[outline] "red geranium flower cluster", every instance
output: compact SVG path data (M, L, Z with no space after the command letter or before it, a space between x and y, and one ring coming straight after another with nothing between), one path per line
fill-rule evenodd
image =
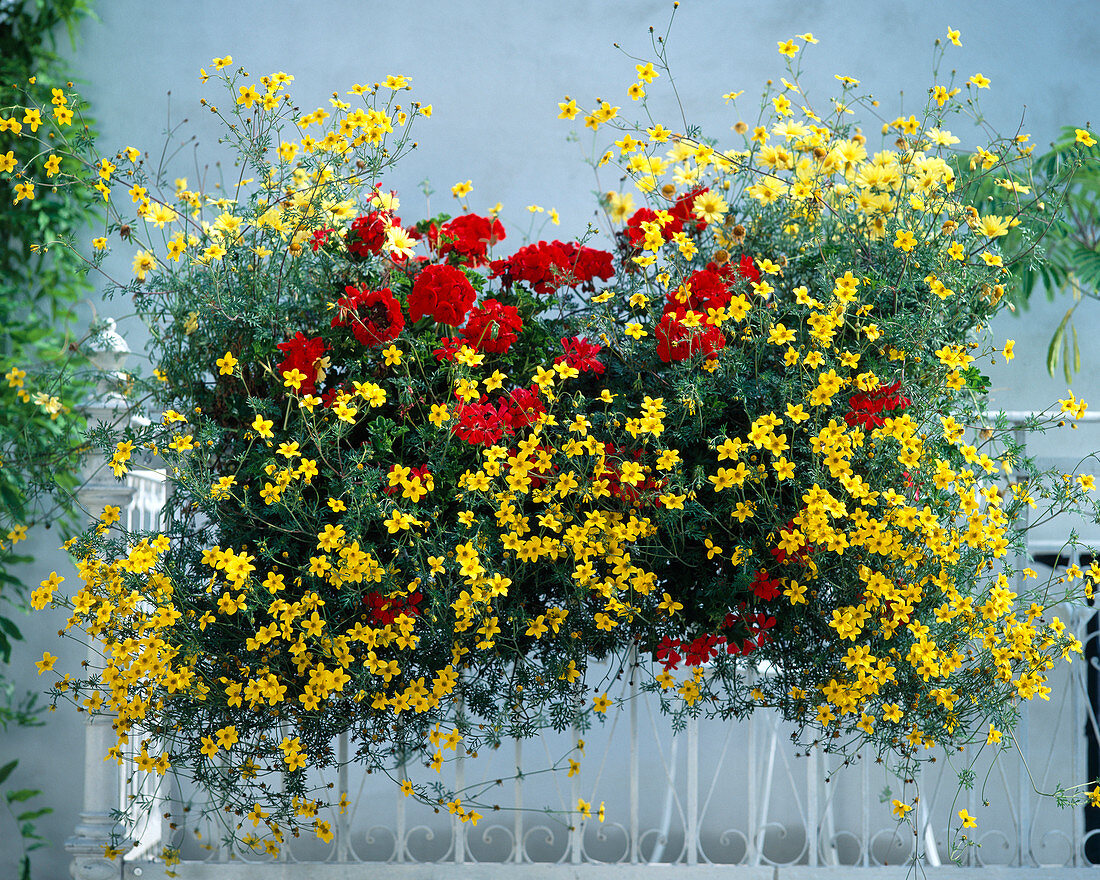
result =
M573 287L584 285L591 290L595 278L606 280L614 275L611 253L586 247L573 242L564 243L559 241L547 242L541 241L522 248L509 258L490 262L491 277L500 277L505 287L511 287L512 283L523 282L538 294L549 294L564 286Z
M658 357L665 363L683 361L693 354L702 353L709 359L726 346L725 334L716 326L704 324L692 327L687 326L675 313L670 312L665 314L655 330Z
M682 288L671 290L666 294L666 303L663 314L673 314L680 319L690 310L706 315L708 309L718 309L728 305L732 296L732 292L728 278L729 272L719 272L716 266L714 271L706 269L696 271L688 278Z
M687 325L682 320L690 310L705 316L709 309L718 309L729 305L733 286L741 278L758 284L760 275L752 258L743 254L738 264L719 266L715 263L708 263L705 269L694 272L686 281L683 290L670 291L667 295L663 315L655 331L658 355L664 363L684 360L693 354L701 353L711 358L726 345L725 335L718 327L709 324Z
M392 225L401 225L400 218L385 211L373 211L367 214L357 217L352 223L346 239L347 250L354 256L363 258L380 253L385 242L387 229Z
M317 252L321 247L327 244L329 236L335 231L330 228L323 228L313 232L310 243L310 246L313 252Z
M343 297L337 301L338 312L331 322L332 328L350 325L355 336L364 346L376 346L396 338L404 326L404 319L400 305L388 287L377 290L347 286Z
M367 593L363 596L363 604L370 618L371 624L378 627L392 625L401 613L411 617L419 616L420 612L419 605L423 599L423 594L417 590L406 596L387 596L386 594L374 591Z
M277 368L278 376L282 377L292 370L296 369L305 376L299 388L301 394L312 394L316 388L316 383L323 371L318 363L323 357L327 346L321 338L306 338L300 330L292 339L278 344L277 348L286 355Z
M415 322L429 315L437 323L460 326L476 298L476 292L466 275L460 269L447 265L428 265L423 268L416 277L408 298L409 320Z
M515 388L503 402L504 406L502 415L510 434L514 434L517 430L535 424L541 415L546 412L545 405L538 395L538 389L536 385L529 388Z
M899 393L900 380L889 385L881 385L873 391L856 393L849 400L851 409L844 417L850 426L859 426L869 430L881 426L885 423L884 413L888 415L903 410L910 405L911 401Z
M666 240L681 232L686 228L699 231L706 227L706 223L694 216L694 199L709 190L705 186L681 195L667 211L671 218L662 228L662 235ZM643 223L651 222L657 219L657 213L649 208L639 208L626 222L625 233L631 245L636 248L640 248L644 242L645 234L641 227Z
M561 338L561 343L565 352L564 356L558 356L555 360L555 365L564 362L582 373L591 372L597 375L602 375L605 370L605 366L597 357L602 347L577 337Z
M765 570L761 569L756 574L751 584L754 595L758 598L764 601L772 601L782 594L781 586L781 582L775 578L771 578Z
M727 637L727 653L734 655L747 655L757 648L771 640L771 636L767 635L767 631L776 625L776 617L762 612L746 612L744 602L737 613L728 613L721 627L725 629L743 628L745 635L739 642L732 637Z
M462 332L467 345L479 351L490 353L505 353L516 340L522 327L522 321L516 307L503 304L497 300L491 298L485 300L470 312Z
M506 425L503 414L503 406L491 404L484 394L477 402L461 402L456 409L456 420L452 428L453 434L471 445L492 445L501 440L505 432Z
M497 218L488 218L473 214L463 214L444 223L438 230L433 226L428 232L429 243L441 258L445 259L452 254L456 255L460 262L472 267L484 266L487 262L488 249L498 242L506 238L505 230Z
M491 445L501 440L505 434L513 435L519 430L535 423L546 410L545 405L538 395L537 387L517 388L494 404L484 395L476 402L459 403L456 412L457 419L451 433L472 445Z

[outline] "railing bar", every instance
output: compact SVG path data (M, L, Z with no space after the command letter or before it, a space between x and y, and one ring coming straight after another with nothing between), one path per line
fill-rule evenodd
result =
M816 744L808 750L807 761L807 826L806 831L808 846L808 862L811 867L817 867L819 863L820 832L818 779L819 775L818 766L819 755Z
M348 759L348 733L344 731L339 734L337 743L338 777L338 790L345 805L338 810L336 820L337 862L347 862L350 846L350 818L348 814L347 795L349 786Z
M523 834L523 751L522 740L518 738L514 740L514 753L516 772L514 783L514 790L515 810L513 822L514 846L513 861L520 864L524 859Z
M861 807L861 846L862 852L860 862L865 868L870 866L870 807L872 794L870 788L870 769L869 762L865 756L860 756L861 768L861 786L862 790Z
M748 788L746 800L748 810L746 844L746 860L749 865L759 865L759 853L757 847L758 818L757 813L757 793L762 781L758 764L757 746L757 728L759 724L755 711L747 723L747 750L748 754L747 769Z
M395 862L404 863L406 859L407 835L406 817L405 794L398 788L396 794L396 829ZM403 756L398 766L398 773L402 780L407 779L407 765Z
M581 816L578 808L580 795L580 773L573 775L571 786L570 825L570 860L572 864L579 864L581 860ZM575 722L572 728L574 744L578 741L580 732Z
M690 716L687 720L687 822L685 846L687 864L692 867L698 863L698 787L699 783L698 764L699 737L697 716Z
M454 863L458 865L464 864L466 860L466 826L456 812L453 817L454 839L455 850L454 855ZM456 797L460 797L465 788L465 758L466 750L461 742L456 745L455 774L455 781Z
M629 685L630 689L630 741L629 764L629 793L630 803L629 826L629 864L636 865L640 861L639 838L639 803L640 799L639 780L639 726L638 709L639 691L637 677L640 672L637 645L632 645L630 652Z
M753 830L753 858L750 864L758 867L761 862L768 815L770 807L770 801L774 776L774 768L778 742L778 731L773 726L770 738L769 756L767 763L766 775L762 781L763 800L758 817L749 817L757 825Z

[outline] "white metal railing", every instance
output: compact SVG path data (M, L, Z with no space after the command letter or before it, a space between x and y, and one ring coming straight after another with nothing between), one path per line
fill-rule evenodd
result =
M604 865L695 865L879 867L906 863L918 843L909 827L892 819L889 800L901 793L903 784L870 757L841 768L840 759L815 749L797 756L778 717L763 710L744 723L690 719L683 731L672 733L656 705L625 675L617 693L627 706L596 728L513 742L495 754L469 758L460 754L444 769L442 782L458 793L481 792L483 818L476 828L402 796L390 779L346 768L318 782L333 781L334 792L349 795L347 813L329 812L335 838L327 845L305 840L290 846L279 861L300 864L303 879L317 863L466 865L551 863L572 867ZM1052 681L1056 700L1050 705L1028 707L1016 736L1023 758L1008 752L995 764L986 756L977 759L975 787L958 794L958 771L976 758L970 752L920 771L919 844L927 868L949 863L957 810L965 808L980 821L962 863L975 865L1083 867L1086 836L1080 809L1060 809L1033 790L1032 780L1044 792L1083 780L1085 724L1097 727L1087 699L1084 663L1078 660ZM181 845L185 860L205 863L201 877L217 878L219 866L269 862L268 857L202 845L218 838L215 825L186 819L178 801L163 804L177 830L166 842ZM607 805L607 821L582 820L577 811L578 798ZM395 767L395 777L428 783L441 778L425 767ZM534 776L565 757L581 760L581 773ZM1087 616L1070 612L1063 616L1086 640Z
M391 780L346 765L325 781L349 797L347 811L330 811L334 838L328 845L302 839L285 848L278 860L221 845L217 826L183 809L186 793L158 793L129 766L121 775L118 808L134 817L127 838L138 841L123 867L125 877L160 877L164 870L147 861L165 845L180 847L185 862L174 869L179 876L215 880L261 876L292 878L374 876L372 867L384 862L400 872L430 865L433 878L447 865L497 872L508 865L552 864L598 874L602 866L682 865L695 868L701 877L727 865L778 877L793 866L871 868L905 864L918 848L928 869L950 864L957 810L965 808L980 821L962 864L1031 868L1058 866L1052 876L1067 877L1088 865L1084 848L1100 831L1086 832L1081 809L1060 809L1036 792L1085 781L1087 729L1100 741L1100 726L1088 693L1087 663L1080 659L1054 674L1052 703L1026 706L1015 737L1019 755L964 754L921 770L917 836L890 816L889 802L902 788L886 767L867 757L840 768L837 757L813 749L798 755L774 713L759 711L748 721L689 720L683 730L673 732L652 699L639 690L637 675L622 674L618 693L626 707L591 730L547 735L471 759L460 752L444 769L443 785L458 792L481 792L483 818L476 828L401 794ZM129 480L128 526L155 527L164 496L164 474L136 471ZM1060 615L1088 648L1100 648L1094 609L1075 608ZM607 821L583 820L577 810L578 798L606 805ZM393 775L428 784L441 778L424 767L400 766ZM132 805L155 795L158 805L141 823ZM542 772L570 758L582 762L578 774ZM974 760L974 787L959 789L958 771ZM74 877L98 877L96 864L74 868ZM1058 552L1060 544L1034 545L1032 553ZM90 767L103 757L89 749L85 757ZM347 759L348 742L337 743L338 757ZM1012 413L1018 426L1031 414ZM1081 561L1070 553L1059 564Z

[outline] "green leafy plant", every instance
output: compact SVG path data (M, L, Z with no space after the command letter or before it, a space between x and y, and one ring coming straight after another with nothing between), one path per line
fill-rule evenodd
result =
M67 189L45 188L15 204L19 179L5 176L0 186L0 300L0 416L0 729L41 724L37 695L20 693L6 672L14 644L24 638L15 619L29 610L27 591L13 568L34 560L14 549L35 523L65 518L73 509L68 500L78 483L81 418L69 406L84 387L72 371L58 366L71 360L74 307L91 288L74 241L100 213L97 207L74 197ZM66 85L69 77L55 44L62 30L75 42L76 24L91 10L86 0L25 0L0 7L0 130L35 125L25 108L51 102L53 87ZM30 852L47 844L34 823L51 808L23 809L25 802L41 793L28 787L4 791L3 800L21 839L20 877L31 877ZM17 138L0 151L0 161L39 174L47 171L48 155L30 142ZM16 772L18 761L12 760L0 766L0 785Z
M1066 126L1047 152L1030 158L1030 166L1018 170L1015 180L1008 180L994 172L987 175L982 187L982 203L995 213L1009 213L1021 198L1033 196L1040 210L1030 227L1014 228L1004 241L1005 262L1011 273L1006 295L1022 310L1026 310L1033 294L1041 288L1049 302L1067 296L1072 300L1047 345L1046 367L1052 377L1060 364L1067 383L1081 369L1080 344L1073 318L1081 302L1100 300L1100 146L1087 130Z

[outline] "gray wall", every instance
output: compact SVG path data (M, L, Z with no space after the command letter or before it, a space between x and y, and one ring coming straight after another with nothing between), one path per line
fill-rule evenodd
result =
M99 124L103 152L133 144L155 153L163 145L171 90L171 119L192 118L203 156L217 155L215 130L197 104L203 94L224 104L224 94L198 84L198 68L229 52L255 76L280 70L296 75L292 92L304 110L325 103L330 92L398 73L411 76L415 99L434 104L435 112L418 129L419 150L383 183L401 194L404 220L416 220L425 206L416 184L428 177L437 190L432 208L452 206L449 188L455 181L473 179L472 208L483 211L500 199L511 242L519 243L531 202L559 209L563 223L543 236L575 235L594 217L592 191L618 187L611 173L596 179L581 157L591 142L567 143L568 124L556 119L556 102L567 93L586 106L599 96L632 109L624 90L633 77L633 61L611 47L616 40L632 55L650 57L648 24L664 32L671 2L505 2L248 2L101 0L97 20L85 24L74 62ZM775 42L809 29L822 41L805 55L806 80L819 104L834 89L833 73L849 74L873 89L888 117L923 107L934 40L951 26L961 30L963 47L950 49L944 68L957 65L962 80L978 70L993 80L982 96L987 117L998 130L1015 131L1026 105L1025 127L1041 150L1064 124L1100 123L1096 85L1100 23L1095 2L892 2L881 0L747 2L687 0L680 6L669 51L686 119L720 138L737 118L721 99L722 93L744 88L743 112L750 113L763 81L784 74ZM35 855L36 877L66 878L66 856L61 845L75 823L81 796L82 739L76 713L59 709L44 729L7 734L1 754L20 757L22 781L43 787L56 813L42 824L55 845ZM1065 389L1062 380L1049 380L1042 365L1046 342L1066 303L1036 306L1023 321L1009 316L998 322L999 335L1017 338L1017 359L1011 371L994 370L998 402L1013 409L1041 406ZM32 665L46 647L62 656L59 668L76 669L83 653L77 644L55 638L63 616L40 615L28 623L29 643L18 648L13 659L29 688L40 685ZM1100 309L1082 307L1083 371L1074 388L1087 399L1095 393L1100 355L1091 341L1100 337ZM55 535L39 533L33 548L42 558L27 579L35 583L52 568L73 576L57 552ZM0 819L0 877L12 876L16 847L11 824ZM651 87L656 116L678 123L665 80ZM183 152L173 173L197 178L195 158ZM127 302L96 303L101 314L127 315ZM112 265L128 278L129 248ZM140 327L122 327L137 348L144 337ZM952 126L965 141L973 133Z

